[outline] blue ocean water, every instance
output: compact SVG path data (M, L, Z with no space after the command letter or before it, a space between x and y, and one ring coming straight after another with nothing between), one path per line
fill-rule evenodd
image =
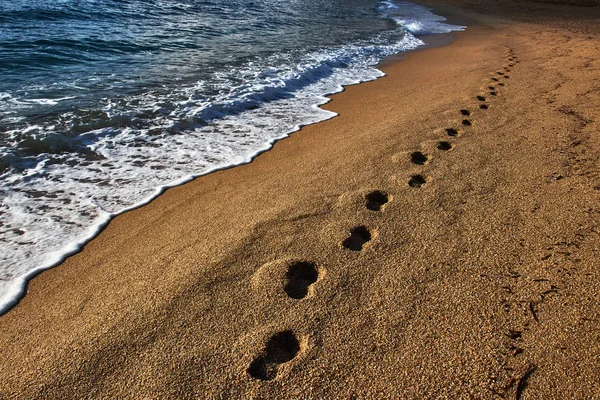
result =
M0 228L0 312L17 299L28 276L56 264L96 234L111 217L154 198L161 190L217 169L250 161L254 155L269 148L272 143L305 125L333 117L333 113L317 108L327 101L326 95L341 91L343 86L382 77L375 66L383 57L421 46L418 35L464 29L447 23L426 8L411 3L373 0L43 0L0 1Z

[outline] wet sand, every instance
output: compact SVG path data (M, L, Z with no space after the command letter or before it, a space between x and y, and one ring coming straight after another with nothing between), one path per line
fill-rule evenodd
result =
M0 319L0 398L500 398L600 398L600 129L600 40L599 9L521 2L431 1L440 11L474 22L449 45L411 53L383 68L388 77L348 88L325 107L341 116L303 129L246 165L217 172L170 190L146 206L115 218L83 251L31 281L24 299Z

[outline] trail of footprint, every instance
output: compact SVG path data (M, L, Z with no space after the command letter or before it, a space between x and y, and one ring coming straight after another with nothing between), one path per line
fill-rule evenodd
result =
M308 293L310 286L318 280L319 273L315 264L311 262L301 261L290 264L286 276L286 283L284 287L284 290L289 297L295 299L303 299Z
M386 193L378 190L369 193L365 196L366 200L366 208L372 211L381 211L385 204L389 202L389 195Z
M288 362L294 359L300 350L300 344L295 334L291 331L287 330L276 334L270 338L265 347L264 351L256 358L251 363L247 371L249 375L255 379L267 381L274 379L278 373L280 365Z
M300 351L300 343L294 333L290 329L273 335L267 342L263 351L251 363L247 371L251 377L258 380L269 381L277 377L280 366L294 359ZM289 297L295 299L302 299L307 296L309 289L318 279L319 273L315 264L311 262L300 261L289 264L284 291ZM362 225L351 229L350 234L343 242L344 247L353 251L361 251L373 238L372 230ZM378 190L369 193L365 196L367 209L374 211L381 211L385 204L389 202L389 194ZM430 180L419 174L412 175L408 183L409 187L420 188ZM511 49L508 66L503 67L504 71L496 71L496 74L505 79L509 79L508 73L517 61ZM517 398L521 395L527 384L527 379L535 371L535 367L526 372L519 382L517 389ZM421 152L415 151L410 156L412 163L422 165L428 162L429 157ZM439 141L436 146L439 150L448 151L455 147L452 143L445 141ZM490 107L485 102L486 98L479 94L476 99L484 104L479 105L479 109L486 110ZM446 128L447 136L455 137L459 135L460 131L454 128ZM512 340L520 339L521 332L512 331L508 333ZM491 84L488 88L490 95L495 96L497 88ZM461 121L463 126L471 127L473 122L466 118ZM458 111L465 117L471 116L470 110L462 109ZM520 354L523 350L515 346L514 355ZM499 82L498 78L493 76L492 81ZM503 83L497 84L504 87Z
M345 248L354 251L361 251L366 244L372 239L372 234L370 230L366 227L361 225L350 230L350 236L344 240L343 245Z
M495 72L498 77L494 76L491 79L496 85L503 87L506 85L500 79L510 79L510 75L508 73L512 71L512 67L514 67L516 58L513 53L509 53L508 59L509 63L504 65L501 70L495 71ZM488 88L490 90L489 94L492 96L497 96L498 92L498 88L493 85L489 85ZM479 108L488 109L483 107Z

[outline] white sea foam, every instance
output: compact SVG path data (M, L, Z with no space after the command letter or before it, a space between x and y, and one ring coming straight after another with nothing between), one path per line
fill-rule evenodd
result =
M422 6L407 2L399 2L393 3L385 0L379 9L411 33L417 36L432 34L448 33L454 31L460 31L465 29L465 27L445 23L446 18L435 14L430 10Z
M0 149L5 156L0 161L0 175L3 165L20 165L21 173L4 172L0 208L0 313L19 300L27 280L40 271L56 265L67 256L76 252L101 229L113 216L148 202L164 190L216 170L249 162L259 153L269 149L273 143L306 125L333 118L336 114L317 107L329 101L326 96L343 90L343 86L376 79L384 75L374 66L385 56L416 48L424 43L410 33L399 42L386 45L349 45L306 55L298 65L290 67L286 60L275 56L268 62L272 67L266 70L250 64L236 72L241 82L232 90L222 90L209 101L195 100L195 94L207 83L201 82L181 89L187 100L178 102L175 108L168 106L170 99L144 95L128 100L131 106L155 115L152 125L137 129L132 128L100 127L70 139L52 132L53 126L32 125L26 130L6 132L39 152L48 152L47 156L17 158L5 149ZM445 32L462 28L444 25L443 20L422 7L407 8L387 1L382 4L382 11L410 31ZM33 101L51 101L57 103L71 98L47 99L17 99L0 92L0 100L24 106ZM114 100L108 99L104 110L111 118L118 117L118 108ZM94 156L89 158L67 150L83 144ZM420 28L407 20L424 24Z
M65 97L52 99L48 99L44 98L40 99L29 99L28 101L35 104L50 105L56 105L61 101L67 100L76 98L74 97L76 96L69 96Z

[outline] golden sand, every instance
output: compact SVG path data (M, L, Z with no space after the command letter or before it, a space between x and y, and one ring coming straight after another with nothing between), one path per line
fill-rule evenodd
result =
M463 10L437 2L442 11L474 23L449 46L414 52L384 68L387 78L348 88L325 107L341 116L303 129L247 165L217 172L170 190L150 204L114 219L83 251L31 281L25 299L0 319L0 397L29 399L104 398L558 398L600 398L600 128L600 24L598 8L579 8L523 2L444 2L461 6Z

